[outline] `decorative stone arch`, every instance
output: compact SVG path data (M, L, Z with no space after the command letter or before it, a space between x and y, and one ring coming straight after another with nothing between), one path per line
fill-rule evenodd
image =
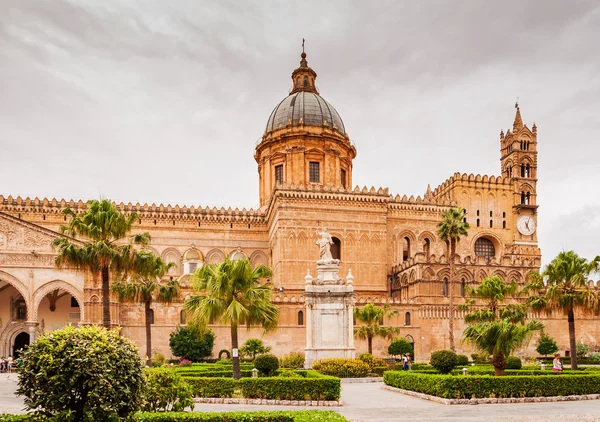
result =
M416 279L416 273L414 269L413 270L412 269L410 273L409 280L410 282L414 282Z
M507 279L507 275L503 270L497 269L493 272L492 276L497 276L500 278L506 283L510 283L511 282Z
M0 281L3 281L9 284L13 287L20 293L24 300L27 308L27 319L29 319L32 314L30 310L31 308L30 293L28 288L18 279L10 274L0 270Z
M352 233L348 233L345 237L345 242L348 244L354 244L356 240L354 235Z
M470 245L470 251L473 251L473 255L475 255L474 250L475 252L475 243L478 239L482 238L486 238L491 241L494 246L495 250L495 259L504 255L503 244L500 238L496 234L491 231L487 230L483 230L478 233L472 239Z
M406 273L402 275L400 283L401 286L407 286L409 281L409 278L407 274Z
M29 327L27 326L25 321L13 321L12 323L7 325L0 333L0 354L3 356L8 356L12 355L12 349L15 340L18 335L22 333L30 334Z
M144 246L142 249L153 253L156 257L160 257L161 255L158 251L158 250L151 246Z
M73 285L62 280L54 280L44 284L35 291L33 295L32 308L30 315L31 315L31 320L37 321L38 317L38 309L41 302L45 296L58 289L65 291L75 297L79 305L80 313L80 320L85 321L85 314L84 297L83 292Z
M434 270L430 267L427 267L423 272L423 279L426 280L431 280L435 279L435 274Z
M480 269L476 274L476 279L474 279L478 282L480 282L484 279L488 277L488 275L486 271L482 269Z
M395 239L398 240L404 239L406 236L414 245L417 241L417 236L412 231L408 230L404 230L400 231L395 235Z
M217 249L211 249L206 255L206 257L205 262L209 264L217 264L223 262L225 259L225 255L221 250Z
M438 280L442 280L445 278L450 278L450 270L446 268L442 269L443 270L438 271L436 278Z
M424 239L429 239L431 243L432 243L438 240L435 234L429 231L423 231L418 237L418 242L420 243L422 243L426 240Z
M520 184L520 190L523 191L531 193L535 193L535 189L532 184L531 184L527 182L524 182Z
M176 264L176 268L169 269L169 274L178 275L183 272L182 255L177 249L173 248L167 248L162 252L161 256L164 262L168 263L172 262Z
M456 277L458 281L459 281L464 278L467 283L472 282L473 280L473 276L472 272L466 269L461 269L456 273Z
M519 271L513 270L509 272L506 279L504 280L508 283L514 281L518 283L522 282L523 278L521 273Z
M250 261L253 267L260 265L268 266L269 262L268 256L262 251L258 250L253 252L250 256Z
M230 260L248 259L248 255L244 252L240 246L237 247L237 248L230 252L229 257Z

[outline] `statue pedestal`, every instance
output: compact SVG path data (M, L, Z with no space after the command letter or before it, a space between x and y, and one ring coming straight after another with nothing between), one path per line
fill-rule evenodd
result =
M317 261L317 277L313 278L309 272L305 278L306 333L305 368L311 368L314 361L325 358L340 357L351 358L355 356L353 317L354 299L353 278L351 270L345 280L339 277L339 260Z

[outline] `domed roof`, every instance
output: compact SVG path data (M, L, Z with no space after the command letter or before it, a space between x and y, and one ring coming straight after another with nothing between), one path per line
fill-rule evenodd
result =
M322 126L326 125L333 129L345 134L345 128L342 120L336 109L319 95L315 92L299 91L291 94L282 100L272 112L268 120L266 128L266 132L268 132L286 127L290 121L292 125L303 125Z

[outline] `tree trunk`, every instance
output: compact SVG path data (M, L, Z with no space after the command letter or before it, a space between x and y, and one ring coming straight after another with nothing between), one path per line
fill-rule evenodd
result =
M454 282L455 262L456 242L453 238L450 241L450 268L449 287L448 285L449 293L449 338L450 350L455 351L454 332Z
M372 355L372 344L373 338L370 336L367 337L368 345L368 353Z
M504 353L494 353L492 356L492 363L494 367L494 370L495 376L503 376L506 364L506 360L504 355L502 354Z
M236 357L234 350L238 349L238 329L237 325L232 323L231 328L232 352L233 376L234 379L240 379L241 375L240 372L239 349Z
M145 320L146 342L146 352L147 364L150 368L152 365L152 355L151 332L151 323L150 319L151 309L151 305L149 301L144 302Z
M111 327L110 304L110 298L109 269L108 265L103 265L101 270L102 284L102 296L103 326L108 329L112 328Z
M577 367L576 341L574 309L570 309L568 312L568 327L569 335L570 351L571 369L576 371Z

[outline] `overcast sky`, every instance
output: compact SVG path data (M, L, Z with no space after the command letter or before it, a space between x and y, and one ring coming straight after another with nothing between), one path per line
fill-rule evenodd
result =
M262 135L270 112L291 88L291 71L299 65L302 37L305 41L309 64L318 74L317 84L323 97L337 108L358 151L353 174L355 184L389 188L392 194L423 195L429 182L433 188L455 172L499 175L499 132L512 127L517 96L525 124L538 126L539 158L539 237L545 263L563 249L574 249L588 258L600 253L600 53L600 3L596 1L354 1L214 1L118 0L86 1L0 0L0 194L88 200L102 195L116 201L249 207L258 207L258 174L252 151Z

